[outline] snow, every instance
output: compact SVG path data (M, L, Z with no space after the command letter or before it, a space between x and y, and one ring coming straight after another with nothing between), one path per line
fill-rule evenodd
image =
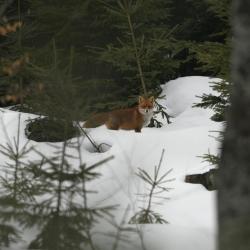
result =
M217 82L222 79L216 78L212 78L200 76L193 76L191 77L183 77L170 81L166 84L161 86L162 90L161 96L165 96L165 99L159 102L164 106L167 107L168 114L175 117L179 115L192 107L194 103L200 102L198 97L203 95L204 93L209 94L217 94L211 88L209 82Z
M141 202L136 194L146 192L146 187L144 182L136 176L139 168L146 170L151 176L154 171L154 166L158 164L163 149L165 149L165 155L162 162L161 174L172 168L172 171L167 178L175 179L164 185L172 189L164 195L168 200L164 199L156 200L163 204L154 206L153 210L162 215L169 223L162 225L158 224L148 225L129 225L138 229L140 233L129 234L130 244L121 243L118 249L132 249L142 249L142 242L147 250L215 250L217 233L216 191L208 191L201 185L184 183L185 174L202 173L213 167L199 157L208 152L217 153L219 145L217 141L210 136L212 131L218 131L223 129L222 124L209 120L214 111L208 109L194 108L193 104L200 101L198 95L213 93L209 83L220 79L197 76L179 78L168 82L162 86L162 95L166 98L158 100L172 117L171 124L166 124L161 128L143 128L141 133L120 130L116 131L108 130L103 126L88 130L89 136L98 144L103 143L104 153L95 152L87 139L82 136L82 156L85 162L89 165L111 156L116 157L100 167L102 177L89 183L87 187L90 190L97 190L97 194L89 194L89 206L93 207L101 205L119 205L118 209L114 211L115 220L119 222L128 208L127 222L147 201ZM0 114L0 137L3 144L11 140L17 133L18 117L20 113L1 109ZM112 239L95 234L94 242L104 249L111 249ZM24 145L28 139L23 134L27 118L34 118L34 115L21 113L20 144ZM50 156L54 148L46 143L37 143L31 140L30 144L43 153ZM113 231L112 227L104 221L100 222L93 231ZM23 245L13 246L12 249L20 249L25 248L25 243ZM7 160L4 156L0 155L0 161L3 162ZM32 154L30 159L36 159L36 155ZM26 239L32 237L26 232Z

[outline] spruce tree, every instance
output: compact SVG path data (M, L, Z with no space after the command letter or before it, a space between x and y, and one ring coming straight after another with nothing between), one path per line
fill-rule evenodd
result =
M213 40L200 43L195 43L191 45L191 51L194 53L199 65L198 69L210 76L214 77L218 77L222 79L221 81L217 82L211 82L212 89L219 93L215 95L209 94L210 95L204 94L201 98L201 102L195 106L199 107L208 108L212 108L216 113L210 118L215 121L225 121L225 113L230 103L229 98L229 92L231 87L230 70L230 62L231 42L232 38L230 24L230 20L231 16L230 14L231 0L225 0L221 1L208 1L209 6L208 11L214 14L214 18L220 19L220 24L221 30L217 31L213 34L210 34L210 36Z
M36 192L36 190L32 189L30 184L32 180L31 176L26 174L26 170L29 165L25 160L29 155L32 149L28 142L24 144L20 141L20 126L21 114L18 117L17 133L12 141L11 135L6 134L8 141L6 145L0 145L0 155L5 157L6 161L7 162L1 163L1 169L2 171L0 179L0 196L1 194L0 203L0 246L8 246L12 243L17 242L21 239L21 230L15 225L10 221L17 221L26 214L27 203L33 199L33 196Z
M38 229L37 235L29 244L29 249L65 250L74 249L82 249L83 244L88 245L94 250L91 231L97 220L113 210L113 206L94 208L96 207L89 208L88 203L89 194L95 190L87 190L86 184L100 176L98 167L113 158L112 156L88 166L83 163L80 140L73 142L64 141L61 145L51 145L52 154L49 156L42 153L29 145L29 141L23 145L20 143L20 120L19 120L17 136L5 146L1 146L0 154L6 156L6 163L0 165L4 172L0 179L1 202L0 209L0 231L1 245L8 246L20 240L22 236L21 229L24 230L35 227ZM32 161L29 159L30 153L35 153L40 160Z
M215 32L208 35L209 41L197 42L190 42L190 52L192 52L198 64L197 69L201 71L205 75L212 77L218 77L222 79L219 81L211 81L210 84L215 93L216 94L204 94L200 97L202 102L194 104L194 107L211 108L214 110L214 115L210 118L214 121L221 122L225 121L225 116L227 111L230 106L230 90L232 86L232 81L230 75L230 60L232 36L231 31L231 0L225 0L221 1L207 1L208 11L212 16L218 25L217 26ZM211 165L218 166L218 162L220 161L220 154L214 155L209 152L203 156L204 160L209 162ZM219 134L217 139L221 143L223 139L223 132L218 132Z
M100 176L98 169L99 166L113 158L111 157L96 163L90 166L86 166L82 161L81 152L81 146L78 139L78 143L70 143L66 141L59 147L55 146L55 152L53 156L48 157L37 151L36 151L41 157L41 161L30 165L30 167L27 171L34 176L33 187L41 192L35 197L37 201L28 205L33 212L29 219L25 223L26 227L37 225L40 231L32 242L30 242L29 249L65 250L76 249L83 249L83 245L88 245L94 250L91 232L92 227L98 218L101 218L113 208L111 207L88 208L88 191L86 188L86 183L95 179ZM69 148L79 154L77 158L79 162L79 166L73 166L70 162L75 158L72 154L68 153Z
M153 1L149 0L141 1L119 1L113 0L109 1L102 1L106 17L114 21L110 28L116 28L118 35L103 48L97 48L94 50L99 56L99 61L109 64L114 70L114 74L119 81L117 89L118 93L124 93L120 101L113 104L111 102L109 106L126 106L134 102L134 97L141 93L150 92L156 95L160 90L159 85L167 80L171 79L176 76L176 72L180 64L179 60L175 58L175 54L181 49L180 46L173 36L176 27L172 27L168 25L168 21L170 13L169 1Z
M27 0L21 3L25 19L25 27L30 37L22 43L29 55L27 65L22 73L26 85L34 84L36 87L27 90L24 97L33 95L35 90L39 94L39 87L44 79L41 75L50 73L47 69L53 59L52 46L52 40L56 41L58 53L64 55L69 53L70 48L74 48L74 66L71 74L75 80L71 83L77 90L78 95L76 98L81 101L82 115L81 119L86 119L90 113L108 110L114 108L134 105L138 96L142 91L140 83L140 72L138 72L138 60L136 60L134 46L136 46L145 84L151 94L160 94L160 84L179 75L179 67L185 60L176 56L184 47L176 40L174 35L178 27L170 23L171 10L170 5L172 1L154 1L150 0L120 1L120 4L129 3L131 24L134 35L134 43L131 38L131 30L126 16L120 7L118 0L106 1L92 0L83 2L78 0L68 1L63 0L59 1L40 0L32 1ZM66 68L68 64L68 57L63 55L60 59L60 68ZM109 11L110 6L118 9L119 14Z

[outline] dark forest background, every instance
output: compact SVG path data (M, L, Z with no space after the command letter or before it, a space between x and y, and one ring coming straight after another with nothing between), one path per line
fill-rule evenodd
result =
M1 61L0 81L1 107L21 103L23 109L42 114L50 115L52 106L64 110L63 117L70 115L72 119L84 120L92 113L136 104L138 94L144 94L140 81L128 20L126 13L129 14L145 82L148 92L157 96L160 92L160 85L167 81L181 76L198 75L220 77L229 81L229 63L231 36L230 31L230 0L205 0L201 1L189 0L92 0L52 0L31 0L13 1L1 1L0 17L1 27L0 45ZM225 87L222 82L219 86L215 86L220 93L220 98L203 97L203 106L209 106L219 105L219 114L224 112ZM220 114L218 120L223 119ZM69 109L68 114L65 107Z

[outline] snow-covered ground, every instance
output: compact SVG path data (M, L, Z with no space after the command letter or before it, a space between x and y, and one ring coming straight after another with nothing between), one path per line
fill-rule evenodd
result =
M89 183L87 189L99 191L89 195L89 206L110 205L118 204L119 208L114 211L115 219L119 222L128 208L128 213L126 218L127 222L140 208L146 205L146 201L142 202L136 194L147 192L145 183L136 175L139 167L153 176L154 168L158 163L163 149L165 149L165 155L162 162L161 172L163 173L172 168L172 172L167 177L175 180L164 185L172 189L164 195L167 199L158 199L159 205L154 205L153 210L162 215L169 224L137 225L129 225L137 228L140 233L129 235L130 243L126 244L122 243L118 249L143 249L142 245L149 250L216 250L217 227L216 212L216 191L208 191L201 185L184 183L185 174L202 173L207 171L212 167L206 162L202 162L201 156L209 151L213 153L218 152L218 142L211 135L211 131L217 131L222 129L222 124L214 122L209 119L213 113L210 109L192 108L193 104L201 100L197 97L205 93L212 93L209 82L219 80L206 77L193 76L180 78L171 81L162 86L162 94L166 98L159 101L173 117L170 124L165 123L162 128L143 128L141 134L133 131L116 131L108 130L103 126L90 130L89 134L96 143L105 143L111 146L105 153L94 153L87 138L82 138L82 159L88 165L114 155L114 159L99 167L102 177ZM0 109L0 131L1 145L17 134L18 112ZM97 234L93 237L96 244L101 246L100 249L111 249L112 239ZM53 149L46 143L31 142L37 149L45 154L50 155ZM25 123L28 118L35 116L28 114L21 114L21 143L25 144L27 140L24 134ZM97 232L106 232L112 230L111 226L102 220L93 230ZM23 243L11 249L21 249L26 245ZM5 157L1 155L0 162L6 161ZM35 159L37 155L31 154L30 159Z

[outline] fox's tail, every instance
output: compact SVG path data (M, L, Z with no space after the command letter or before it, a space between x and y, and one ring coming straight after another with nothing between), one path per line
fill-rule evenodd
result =
M89 118L84 124L83 127L88 128L95 128L104 124L105 124L108 119L108 113L100 113L95 115L94 115Z

